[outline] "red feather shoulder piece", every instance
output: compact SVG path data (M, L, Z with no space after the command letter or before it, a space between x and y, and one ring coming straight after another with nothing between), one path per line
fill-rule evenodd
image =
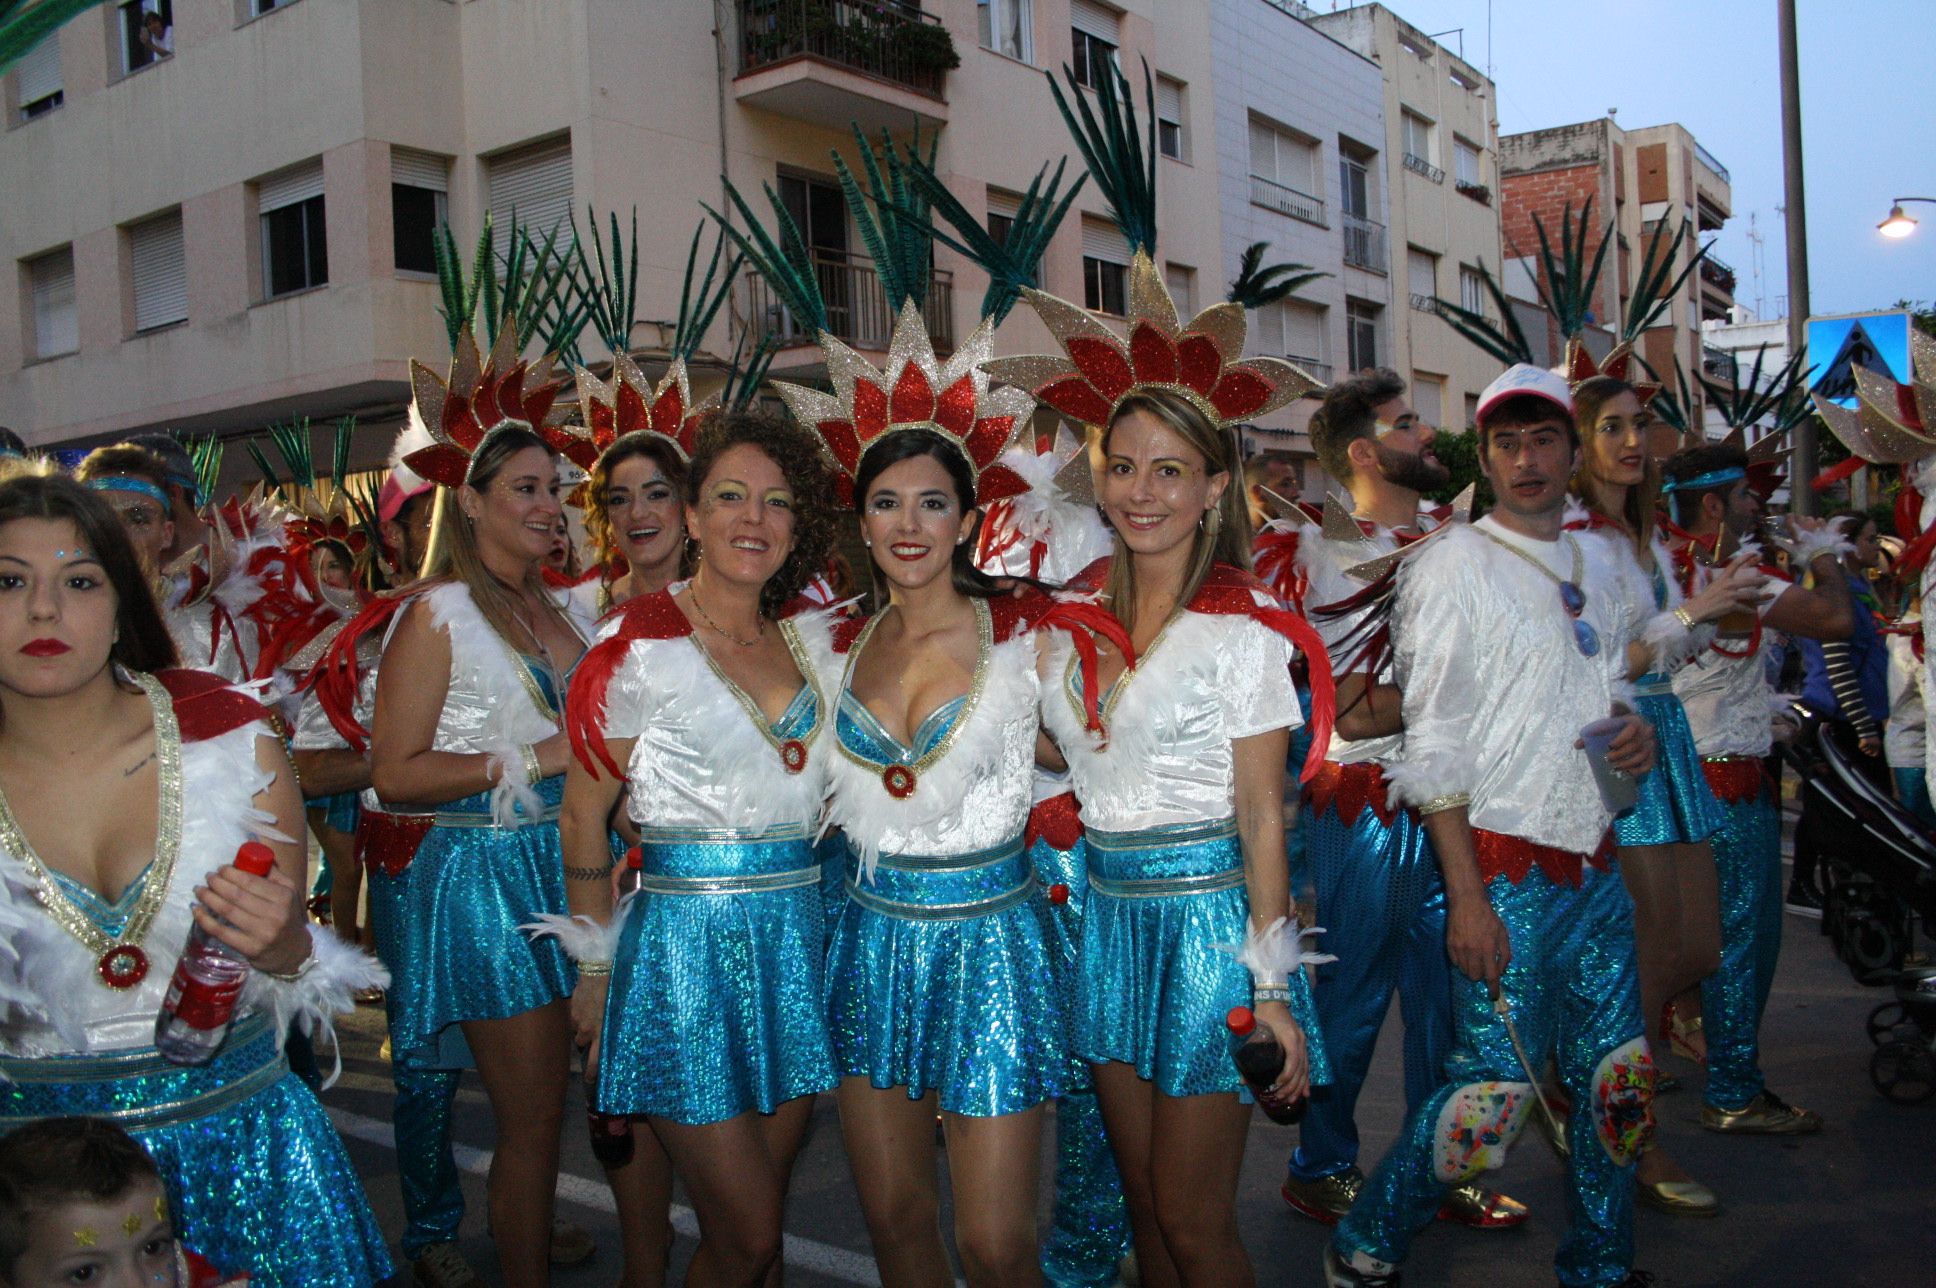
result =
M358 644L366 636L386 630L393 619L416 598L432 588L430 584L420 584L390 595L379 596L366 605L337 632L317 664L303 678L303 686L312 689L329 722L354 751L366 751L370 732L362 726L355 711L363 678Z
M602 766L618 779L625 775L605 746L606 700L611 682L635 641L675 639L693 634L692 626L667 590L634 598L606 619L613 624L612 633L586 651L574 672L566 705L566 729L576 757L595 778Z
M154 677L168 692L184 744L212 739L253 723L270 721L270 712L252 697L218 676L198 670L176 668L155 672Z
M1034 592L990 600L997 642L1004 642L1024 632L1061 631L1067 633L1077 657L1085 706L1086 726L1092 732L1101 732L1098 636L1108 641L1123 657L1127 668L1134 669L1137 657L1131 636L1116 617L1101 605L1089 599L1060 599Z
M844 655L850 652L868 623L872 615L856 614L836 621L833 625L831 633L832 650L837 654Z
M1311 687L1310 728L1313 740L1299 781L1309 781L1319 771L1328 750L1336 712L1335 686L1326 645L1317 632L1306 620L1286 607L1268 585L1253 575L1226 564L1214 565L1188 606L1191 611L1215 615L1245 615L1281 635L1305 656Z
M1301 612L1308 587L1308 578L1297 562L1302 532L1300 526L1286 529L1267 528L1257 534L1253 541L1253 565L1258 576L1267 583L1280 598Z

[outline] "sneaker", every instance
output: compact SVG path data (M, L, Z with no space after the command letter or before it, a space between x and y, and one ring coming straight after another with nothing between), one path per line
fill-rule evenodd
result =
M1282 1197L1293 1210L1306 1217L1327 1226L1335 1225L1348 1212L1362 1190L1365 1180L1363 1173L1355 1165L1322 1177L1305 1179L1292 1174L1288 1176L1281 1190Z
M1341 1256L1333 1244L1327 1242L1323 1258L1323 1266L1326 1288L1401 1288L1401 1278L1397 1266L1357 1254L1360 1258L1371 1263L1374 1269L1361 1269Z
M453 1241L429 1244L410 1262L412 1279L423 1288L463 1288L479 1283L477 1277Z
M549 1264L555 1267L566 1267L578 1265L590 1260L596 1252L596 1245L590 1233L583 1228L561 1220L553 1222L549 1247Z
M1467 1184L1448 1191L1436 1219L1476 1229L1494 1229L1515 1227L1525 1223L1529 1215L1527 1207L1513 1198L1475 1184Z
M1821 1117L1812 1111L1789 1105L1766 1089L1743 1107L1731 1110L1704 1104L1701 1113L1701 1123L1707 1130L1729 1134L1799 1135L1819 1132L1823 1124Z
M1784 910L1789 913L1819 920L1823 914L1822 902L1819 897L1798 885L1791 883L1786 894L1784 902Z

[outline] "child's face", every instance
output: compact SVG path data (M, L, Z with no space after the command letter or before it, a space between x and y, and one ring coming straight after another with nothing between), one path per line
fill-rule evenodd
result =
M2 1282L9 1288L177 1288L175 1236L161 1188L155 1180L143 1178L120 1197L102 1203L71 1201L30 1213L27 1225L28 1246Z

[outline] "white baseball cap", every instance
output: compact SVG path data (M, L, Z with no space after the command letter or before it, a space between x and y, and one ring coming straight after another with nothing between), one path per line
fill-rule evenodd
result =
M1477 423L1483 424L1494 407L1512 397L1528 395L1549 401L1571 417L1574 407L1570 386L1563 377L1550 370L1521 362L1512 366L1487 386L1479 398L1475 419Z

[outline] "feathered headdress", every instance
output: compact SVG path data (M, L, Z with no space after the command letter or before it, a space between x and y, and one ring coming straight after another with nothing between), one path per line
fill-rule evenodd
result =
M459 333L447 381L413 358L410 368L417 410L434 443L409 453L403 461L425 479L455 489L467 481L473 455L487 434L504 427L523 427L539 434L554 450L570 455L583 436L564 427L565 411L556 404L562 384L550 378L551 360L548 356L528 365L520 359L516 327L504 325L488 358L482 355L469 328Z
M1831 430L1855 458L1870 464L1894 464L1902 467L1903 483L1896 501L1897 533L1906 539L1914 536L1896 568L1899 575L1908 576L1925 566L1936 551L1936 453L1936 339L1912 327L1910 342L1912 383L1904 385L1855 363L1849 368L1856 387L1856 406L1851 410L1816 392L1813 404ZM1830 478L1837 474L1832 470L1821 477Z

